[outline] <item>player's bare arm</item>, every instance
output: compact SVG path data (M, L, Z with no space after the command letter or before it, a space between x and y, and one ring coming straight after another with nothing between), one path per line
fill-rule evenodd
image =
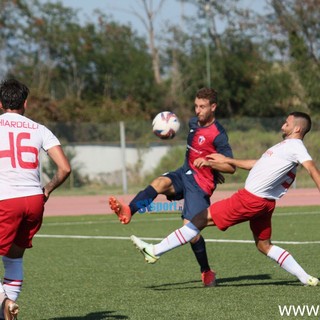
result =
M56 172L52 178L44 187L44 194L46 198L47 200L51 192L61 185L67 178L70 175L71 171L71 167L68 160L63 151L61 147L62 146L56 146L49 149L48 152L49 157L53 160L57 167L57 171Z
M243 169L248 170L252 169L257 160L246 160L236 159L224 156L224 155L216 153L207 156L208 161L211 163L211 166L215 165L217 166L223 164L227 164L231 166Z
M302 166L307 170L311 177L314 181L319 191L320 191L320 172L316 165L315 164L313 160L309 160L302 163Z
M229 173L233 174L235 171L235 166L232 165L228 163L220 162L210 162L208 159L204 158L198 158L194 161L194 165L198 168L205 167L203 166L210 167L215 170L224 173Z

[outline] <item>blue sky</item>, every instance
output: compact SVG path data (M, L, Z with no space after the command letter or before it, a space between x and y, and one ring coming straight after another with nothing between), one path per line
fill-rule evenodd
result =
M139 35L145 35L145 29L141 21L133 14L129 12L134 10L138 12L143 12L141 4L141 0L117 0L119 1L111 0L60 0L65 6L72 7L80 10L82 15L89 17L94 10L95 9L99 9L103 11L108 15L112 15L115 21L125 24L131 23L133 29L137 31ZM181 24L182 20L181 18L182 14L190 16L196 16L196 10L195 6L188 4L182 4L175 0L166 0L159 15L156 19L155 29L161 30L168 20L177 24ZM261 11L265 0L240 0L241 6ZM159 3L159 0L153 0L154 8L156 8L156 3ZM50 2L55 2L58 0L50 0Z
M100 9L108 15L112 15L115 21L125 24L130 23L132 26L140 35L145 33L145 29L141 21L133 14L129 12L132 11L143 12L141 0L120 0L116 1L112 0L60 0L65 6L69 6L81 10L85 17L94 11L94 9ZM174 21L178 23L181 19L181 14L196 15L196 10L194 6L189 4L188 5L184 4L183 6L175 0L166 0L159 15L156 19L156 27L161 29L161 25L165 24L166 20ZM159 2L159 0L154 0L154 9L157 8L155 4ZM58 0L50 0L52 3Z

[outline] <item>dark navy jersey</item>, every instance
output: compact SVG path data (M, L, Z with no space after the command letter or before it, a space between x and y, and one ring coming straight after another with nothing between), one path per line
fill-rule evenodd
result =
M209 167L196 168L193 164L195 159L200 158L204 158L208 155L214 153L219 153L229 157L233 157L233 153L228 141L228 137L226 132L222 125L216 120L211 125L203 127L198 125L198 117L192 117L189 122L189 132L187 140L187 149L184 167L186 171L191 170L196 181L203 191L210 195L212 194L216 186L214 171Z

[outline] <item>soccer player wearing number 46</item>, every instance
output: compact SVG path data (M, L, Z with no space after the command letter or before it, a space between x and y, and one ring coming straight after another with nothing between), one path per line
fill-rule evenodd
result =
M3 81L0 85L0 109L4 112L0 117L0 254L2 258L4 269L4 275L3 280L0 284L0 319L11 320L16 319L19 308L16 302L22 287L23 279L23 257L25 249L32 247L32 239L41 226L44 209L44 205L52 191L64 182L71 172L70 164L63 151L58 140L51 131L44 126L31 120L24 116L29 90L25 85L13 79ZM39 158L41 148L46 151L57 167L56 172L49 182L42 188L40 183Z
M272 214L275 208L276 200L283 196L295 179L297 166L301 164L308 171L320 192L320 173L302 141L305 135L311 129L311 120L308 114L298 112L291 112L282 127L283 136L284 140L267 150L259 160L241 160L229 158L218 154L212 154L208 157L212 163L227 163L250 171L245 183L245 187L234 194L229 198L214 203L208 208L199 213L187 224L181 228L176 230L158 244L149 244L134 236L130 238L144 256L146 261L154 264L162 254L186 243L196 236L201 230L208 226L214 226L223 231L236 224L248 221L258 250L275 261L285 270L299 279L306 286L318 286L319 280L306 272L287 251L278 246L271 243L271 222Z

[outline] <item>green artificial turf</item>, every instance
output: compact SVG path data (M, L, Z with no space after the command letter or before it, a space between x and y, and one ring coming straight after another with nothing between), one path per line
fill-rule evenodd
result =
M320 319L320 287L312 288L302 286L298 280L283 270L274 262L257 251L252 241L251 233L247 223L236 226L225 232L221 232L214 227L208 227L202 233L207 241L207 248L210 264L217 271L218 287L203 288L199 268L189 245L174 250L162 256L156 264L150 266L144 262L143 257L132 244L128 237L133 234L143 238L151 238L150 242L156 242L181 225L179 214L136 214L130 224L121 226L115 215L78 216L72 217L45 217L42 228L33 242L34 248L25 253L25 278L22 292L18 301L20 308L19 320L77 320L130 319L134 320L173 319L224 319L266 320L275 319ZM273 217L273 239L276 244L288 250L307 272L315 276L320 277L320 208L316 207L278 208ZM318 314L281 316L279 307L292 305L319 308Z

